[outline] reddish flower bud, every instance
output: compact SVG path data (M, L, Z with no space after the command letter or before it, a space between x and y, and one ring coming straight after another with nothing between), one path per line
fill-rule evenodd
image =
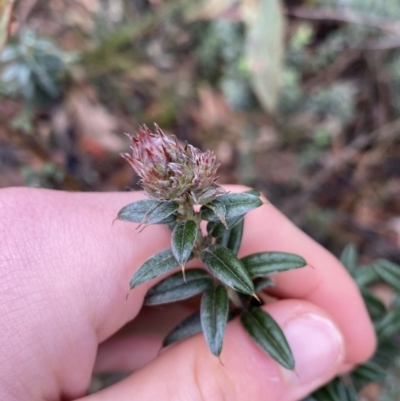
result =
M210 151L204 152L188 144L182 146L175 137L168 137L156 124L154 133L145 126L141 127L136 136L130 136L132 143L132 154L122 154L141 178L140 184L150 197L160 200L192 199L193 203L205 204L225 191L215 184L217 170L219 165L214 154Z

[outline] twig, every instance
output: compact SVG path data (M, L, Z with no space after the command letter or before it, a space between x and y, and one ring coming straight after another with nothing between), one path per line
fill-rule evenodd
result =
M322 83L326 84L332 81L339 75L351 64L360 57L362 51L358 50L349 50L340 54L333 63L319 73L314 77L305 82L303 88L307 91L318 85Z
M31 151L38 159L44 162L50 162L57 166L57 168L61 170L63 174L65 187L70 190L75 191L81 191L85 189L85 185L80 182L67 171L66 172L65 168L54 161L50 153L34 136L25 134L17 130L13 130L7 127L7 123L0 120L0 130L6 134L9 138L14 139L18 141L23 143L25 147Z
M290 8L286 10L286 15L298 18L314 20L328 20L349 23L367 26L378 29L387 33L397 35L395 36L400 36L400 24L391 20L349 10L337 10L325 8L317 8L298 7L294 8Z
M303 191L301 195L285 203L282 208L285 213L292 217L295 223L299 224L301 217L299 211L304 209L305 205L310 202L312 198L315 194L327 180L329 176L356 158L360 151L366 147L378 142L383 142L400 135L400 118L387 124L368 134L359 136L352 141L338 156L326 158L326 156L321 160L322 168L312 179L311 185ZM328 159L324 164L324 159Z

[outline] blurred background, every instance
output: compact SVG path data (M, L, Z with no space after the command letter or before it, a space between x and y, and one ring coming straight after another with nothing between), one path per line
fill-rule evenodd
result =
M136 174L118 154L128 149L129 141L124 132L133 134L140 124L157 124L168 133L203 149L213 149L221 163L219 183L242 183L260 190L296 224L338 256L346 243L354 243L361 252L361 261L366 264L379 257L400 261L400 0L51 0L0 0L0 112L0 187L20 185L74 191L124 191L138 188ZM386 389L366 394L367 399L399 400L400 392L389 375Z

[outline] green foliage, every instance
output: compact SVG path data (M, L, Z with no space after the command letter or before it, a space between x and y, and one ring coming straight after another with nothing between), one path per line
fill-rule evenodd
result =
M146 261L132 276L130 284L131 289L147 281L156 278L181 264L183 276L177 273L161 281L149 290L145 298L145 305L157 305L186 299L202 293L200 311L186 319L170 332L164 341L165 346L201 331L212 354L219 357L222 351L225 328L229 318L240 315L243 325L255 342L273 358L288 369L294 369L293 356L282 331L272 317L254 305L254 297L260 302L255 293L273 285L273 281L266 276L275 273L302 267L306 265L306 261L301 257L287 253L269 252L250 255L240 260L237 256L243 234L245 214L259 207L263 204L257 191L251 190L241 193L225 193L222 189L214 188L210 194L206 191L198 197L191 196L197 189L189 185L188 193L183 192L180 198L158 200L154 199L141 200L130 204L121 209L117 216L118 220L142 224L159 224L164 222L171 228L170 218L172 222L171 248L158 253ZM135 153L147 157L151 154L154 160L148 163L146 174L142 176L144 188L151 182L153 189L156 183L155 179L164 168L163 161L167 152L165 147L160 147L159 137L150 133L147 139L140 142L134 137ZM206 164L197 166L199 173L195 176L200 185L204 179L201 175L202 171L209 175L206 162L215 158L211 153L202 154L193 147L191 155ZM199 269L189 269L185 277L184 264L194 256L200 258L209 273ZM175 175L179 181L187 169L185 164L175 163L169 177ZM173 157L183 149L177 142L168 140L169 154ZM138 167L138 172L142 171L142 163L125 155L129 162ZM208 221L207 232L203 234L200 227L201 221ZM195 202L199 199L204 200L200 210L195 211ZM163 142L168 141L160 131ZM188 163L194 163L191 158Z
M44 104L46 105L53 101L61 94L61 87L62 77L67 71L71 62L75 60L75 56L58 48L52 41L38 38L33 31L26 29L20 36L18 41L15 37L3 51L0 60L3 65L1 74L0 91L3 95L14 97L22 97L27 104L31 105Z
M130 281L130 288L132 289L141 284L147 281L157 277L171 270L179 265L179 264L174 257L171 249L167 249L156 254L146 261L135 273L132 277Z
M182 267L188 260L192 252L196 239L198 232L198 228L196 222L192 220L187 220L176 224L173 230L171 243L172 247L172 251L175 258Z
M203 250L201 254L201 259L204 264L212 273L216 277L228 286L239 292L250 295L254 294L254 287L248 272L238 258L228 249L220 245L216 244Z
M383 303L367 286L384 282L399 294L398 279L400 266L386 260L381 259L369 266L359 266L357 249L350 244L344 248L340 259L349 272L356 280L371 318L374 322L378 341L378 346L375 354L370 361L357 366L350 374L338 377L302 401L358 401L357 392L370 383L383 383L387 376L387 370L395 361L400 352L396 337L400 330L400 304L397 303L394 297L388 310Z
M164 304L172 302L175 302L189 298L203 292L206 288L210 286L212 282L208 274L204 270L198 269L191 269L186 272L184 281L181 273L177 273L168 277L150 289L147 294L144 301L144 305L155 305Z
M229 301L226 288L222 285L208 288L203 294L201 302L200 314L202 329L207 343L211 352L218 357L222 350L224 334L228 318L229 306Z
M163 342L164 347L187 338L202 331L202 328L200 316L200 311L197 311L185 319L177 326L168 333Z
M295 368L295 362L290 348L282 331L278 325L269 314L261 309L257 308L250 311L244 311L241 315L241 320L246 330L255 342L273 358L286 368L292 370Z
M300 268L306 266L307 262L302 257L288 253L274 252L263 252L249 255L241 259L241 261L251 277L260 277L285 271Z

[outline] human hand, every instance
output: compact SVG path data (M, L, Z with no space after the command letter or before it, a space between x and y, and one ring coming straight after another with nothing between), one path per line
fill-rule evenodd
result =
M264 307L282 327L293 351L296 362L296 373L286 371L264 353L248 336L236 320L228 324L221 358L223 365L209 352L201 333L173 346L148 363L156 355L162 340L142 335L127 341L109 340L100 345L140 312L145 293L157 280L146 283L134 289L125 302L130 277L141 264L156 252L169 247L170 233L164 226L150 226L139 234L134 225L121 222L111 223L121 207L144 196L139 193L119 193L83 194L21 188L0 190L0 399L10 401L35 400L75 400L83 396L82 401L134 400L243 400L294 401L302 398L337 374L370 357L375 347L374 332L356 286L338 261L328 252L295 227L271 205L265 205L247 214L240 255L271 250L295 253L304 257L311 266L277 275L274 293L280 300ZM125 380L101 392L85 397L93 369L129 367L138 369ZM233 192L244 188L230 187Z

